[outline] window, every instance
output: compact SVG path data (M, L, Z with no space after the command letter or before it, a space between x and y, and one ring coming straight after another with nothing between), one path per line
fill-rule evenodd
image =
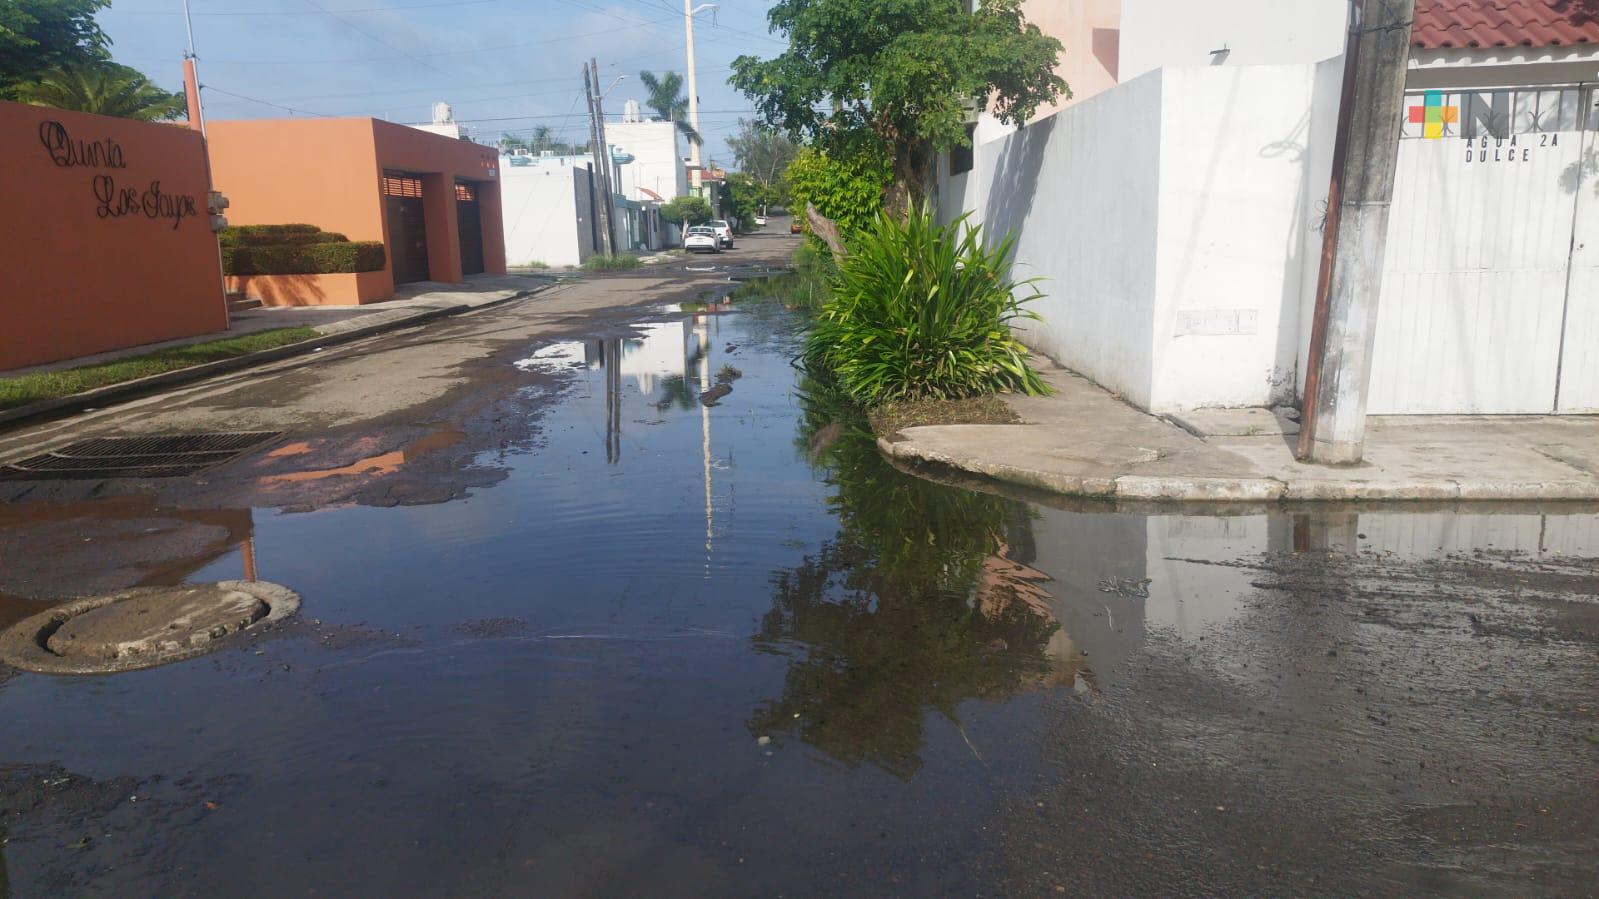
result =
M423 196L422 189L422 180L417 177L385 174L383 178L382 189L383 194L387 196L412 197L419 198Z
M949 153L949 170L951 175L963 174L972 170L974 166L975 156L974 146L975 142L975 125L967 125L966 130L967 142L965 146L958 146L951 149Z
M465 182L456 182L455 186L456 200L470 202L477 200L477 193L475 185Z

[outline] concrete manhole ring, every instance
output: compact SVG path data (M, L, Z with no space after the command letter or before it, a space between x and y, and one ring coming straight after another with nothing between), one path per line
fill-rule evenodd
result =
M75 600L25 619L0 634L0 661L22 670L55 674L102 674L145 668L191 658L214 650L230 635L255 630L293 614L300 607L300 596L283 586L261 582L227 581L215 583L132 589Z

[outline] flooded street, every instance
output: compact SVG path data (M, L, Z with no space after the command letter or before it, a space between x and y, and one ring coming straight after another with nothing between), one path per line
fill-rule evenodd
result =
M5 811L4 883L12 895L1015 895L1419 893L1593 895L1599 846L1599 511L1584 507L1211 508L1064 506L945 484L898 470L808 387L792 365L804 321L773 301L721 303L695 291L571 324L565 336L504 337L515 309L470 324L499 341L473 356L465 382L394 419L330 420L312 429L240 416L281 436L218 469L181 479L0 485L0 616L7 625L67 597L128 586L257 578L290 587L304 599L297 618L196 659L112 676L70 678L6 671L0 692L0 803ZM216 406L271 407L263 396L350 362L342 358L239 386ZM384 353L441 339L434 331L349 354L378 366Z

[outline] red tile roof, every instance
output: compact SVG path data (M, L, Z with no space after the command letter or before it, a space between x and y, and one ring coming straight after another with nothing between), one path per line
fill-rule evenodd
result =
M1564 46L1599 43L1599 0L1417 0L1413 40L1415 46L1424 49L1436 49L1521 46L1530 47Z

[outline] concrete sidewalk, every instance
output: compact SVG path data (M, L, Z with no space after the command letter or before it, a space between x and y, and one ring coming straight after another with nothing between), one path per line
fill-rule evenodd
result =
M324 347L495 305L536 293L557 283L553 278L514 274L472 276L463 284L424 282L399 286L394 299L382 303L359 306L263 307L234 313L227 331L144 345L0 373L1 378L102 364L167 349L229 338L279 328L311 326L318 336L288 345L112 385L85 392L0 411L0 425L104 404L118 399L288 357L313 352Z
M1009 483L1075 496L1174 501L1551 500L1599 500L1599 416L1415 416L1371 418L1365 463L1348 468L1300 464L1292 455L1298 424L1263 409L1203 410L1165 420L1137 410L1075 373L1056 368L1043 373L1058 392L1050 397L1005 397L1025 423L1012 425L956 425L915 427L878 443L885 454L899 460L944 465Z

